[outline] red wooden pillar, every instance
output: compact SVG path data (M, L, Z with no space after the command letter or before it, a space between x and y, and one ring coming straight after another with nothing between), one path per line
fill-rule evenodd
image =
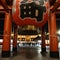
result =
M56 30L56 18L55 13L50 13L50 19L48 21L49 28L48 26L49 30L49 32L50 36L49 34L50 38L50 57L57 58L59 58L59 54L58 47L58 42Z
M41 53L42 53L46 52L46 48L45 39L45 33L44 28L43 26L41 30L42 30L41 38L42 36L42 42L41 51L42 49Z
M3 40L2 53L2 57L9 57L10 55L10 41L11 31L12 23L11 14L6 12L5 11L5 15L4 26L4 31Z
M17 30L17 26L18 25L14 24L14 34L13 45L13 52L17 52L17 34L18 30L17 32L18 28Z

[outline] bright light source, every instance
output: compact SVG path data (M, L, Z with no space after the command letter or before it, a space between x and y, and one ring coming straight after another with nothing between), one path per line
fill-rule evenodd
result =
M0 39L0 42L3 42L3 39Z
M11 35L12 36L14 36L13 32Z
M41 34L39 34L39 37L41 37Z
M38 36L36 35L31 35L30 37L32 38L36 38Z
M39 41L37 42L41 44L43 42L41 40L37 40Z
M59 29L57 33L60 35L60 31Z
M49 33L46 34L49 35Z
M23 35L22 38L25 38L25 35Z

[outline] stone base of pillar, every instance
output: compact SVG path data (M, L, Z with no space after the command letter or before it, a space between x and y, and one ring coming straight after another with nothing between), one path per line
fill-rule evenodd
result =
M13 52L17 52L17 47L13 47Z
M46 53L46 48L42 48L41 51L42 49L41 53Z
M2 51L2 55L1 56L5 58L10 57L10 51Z
M59 58L59 51L54 52L50 51L50 57L55 58Z
M13 56L16 56L17 54L17 47L13 47Z

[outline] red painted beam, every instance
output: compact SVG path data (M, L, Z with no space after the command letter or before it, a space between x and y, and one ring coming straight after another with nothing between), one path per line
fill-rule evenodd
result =
M8 9L9 9L7 5L5 0L0 0L0 4L2 5L6 12L10 12L9 11Z
M58 2L55 2L52 9L50 10L53 12L55 12L60 5L60 1L56 1Z

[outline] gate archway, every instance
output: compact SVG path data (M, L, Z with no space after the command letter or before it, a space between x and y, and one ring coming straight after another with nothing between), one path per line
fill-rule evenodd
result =
M5 23L4 23L4 36L3 39L5 40L3 41L2 55L3 57L9 57L10 56L10 34L11 34L12 16L13 16L13 19L16 24L20 26L27 25L29 24L29 25L34 25L40 27L40 28L43 27L46 22L48 20L48 24L49 24L49 32L50 32L50 42L51 42L50 45L51 48L50 48L50 55L51 57L58 58L59 57L59 51L58 51L58 41L57 41L57 34L56 34L56 16L55 16L55 9L57 9L58 6L58 3L57 6L55 7L55 3L53 8L51 8L48 6L49 3L45 2L46 4L45 8L46 8L46 12L43 14L44 17L43 17L43 19L39 21L36 21L39 20L40 14L37 14L36 12L40 12L40 11L38 11L40 6L36 7L36 5L34 5L32 3L33 7L32 7L32 11L31 12L28 12L26 13L26 12L24 12L24 9L26 9L26 7L28 7L27 10L28 8L31 8L31 6L30 7L28 7L28 5L25 6L25 4L22 5L22 7L25 6L22 12L22 10L21 11L19 7L21 7L20 5L20 0L13 0L16 1L16 4L13 7L12 9L14 8L15 11L12 14L11 11L9 9L4 9L7 10L7 12L5 12L6 15L5 15ZM17 27L15 27L16 30L15 30L15 40L17 35L17 32L16 32L17 31ZM53 9L49 12L51 14L48 16L48 8ZM35 9L35 6L38 10L36 10L36 12L34 12L35 10L33 11L33 8ZM3 5L4 8L8 8L6 6ZM31 14L34 15L34 16L30 16L29 14ZM38 15L38 18L35 17L35 15ZM16 49L16 45L14 45L15 46L14 51ZM28 15L26 15L24 16L24 14L28 14ZM34 13L32 14L32 11L34 12ZM29 18L25 18L25 16ZM60 2L60 0L57 1ZM30 18L30 17L33 17L33 18ZM54 44L56 47L54 47ZM33 14L36 13L35 15ZM19 13L21 13L21 15ZM0 3L2 3L0 2ZM51 12L51 11L53 11ZM7 13L7 12L9 12ZM22 14L23 13L23 15ZM55 27L53 28L53 27ZM15 41L16 42L16 40ZM4 2L5 2L5 1ZM35 4L35 3L34 3ZM24 16L24 17L23 16ZM53 23L54 22L54 23Z

